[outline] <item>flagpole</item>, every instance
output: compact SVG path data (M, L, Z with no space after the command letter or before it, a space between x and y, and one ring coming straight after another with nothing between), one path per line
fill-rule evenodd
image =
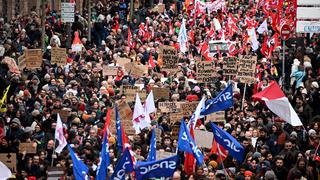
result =
M244 105L245 96L246 92L247 82L245 84L243 96L242 101L241 111L243 111Z

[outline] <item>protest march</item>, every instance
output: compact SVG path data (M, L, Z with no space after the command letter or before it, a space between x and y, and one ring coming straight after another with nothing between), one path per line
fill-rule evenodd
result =
M204 180L320 180L320 99L320 0L96 0L0 0L0 180Z

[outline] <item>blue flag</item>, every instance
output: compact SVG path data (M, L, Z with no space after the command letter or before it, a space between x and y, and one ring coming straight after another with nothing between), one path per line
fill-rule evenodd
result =
M73 174L76 180L84 180L88 179L87 172L88 174L89 169L76 155L73 150L70 146L71 145L68 145L68 149L72 160L73 166Z
M227 88L226 88L221 92L213 99L207 100L206 104L205 109L202 110L200 114L203 115L207 115L215 112L220 111L227 109L232 106L233 106L233 95L232 84L229 84Z
M104 137L103 141L102 148L100 155L100 161L97 168L96 179L97 180L105 180L107 175L107 169L110 164L109 148L108 143L108 141L107 130L104 135Z
M115 180L124 180L125 178L125 174L133 171L133 164L130 153L128 148L126 148L119 160L110 179Z
M179 157L178 155L174 155L176 156L169 157L161 160L149 162L137 162L136 166L135 167L135 173L137 180L149 179L150 178L168 177L172 177L175 170L178 164Z
M197 163L199 166L202 165L204 157L202 153L198 147L197 146L186 126L184 120L185 119L182 119L179 133L178 142L178 149L185 152L192 153L196 159Z
M215 124L213 123L211 123L212 130L215 138L216 142L223 146L228 151L230 155L239 161L242 162L243 159L244 149L238 141L228 133L227 132L223 130Z
M116 122L116 129L117 139L118 151L120 152L124 151L123 150L122 130L120 118L118 110L118 106L116 104L115 106Z
M152 133L150 146L149 155L148 153L147 161L155 161L156 159L156 132L154 127L152 130Z

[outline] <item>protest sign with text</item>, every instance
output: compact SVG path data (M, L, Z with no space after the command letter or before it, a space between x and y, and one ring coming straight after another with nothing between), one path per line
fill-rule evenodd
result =
M200 83L208 83L217 81L217 80L219 76L216 70L215 63L213 62L197 62L196 66L197 82Z

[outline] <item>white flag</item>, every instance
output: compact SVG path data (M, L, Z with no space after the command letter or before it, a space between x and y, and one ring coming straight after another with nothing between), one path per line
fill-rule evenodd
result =
M262 24L258 27L257 31L259 34L263 34L264 32L268 32L267 21L268 20L264 20Z
M145 123L145 111L143 107L139 96L137 92L136 97L133 116L132 122L133 120L133 126L136 132L136 134L138 134L142 131L139 130L147 127L147 123Z
M0 180L5 180L9 178L12 174L10 170L5 164L0 161Z
M180 52L185 53L187 50L186 44L188 40L187 37L186 29L185 24L185 19L183 19L180 28L178 39L180 50Z
M63 126L59 113L57 115L57 122L55 132L55 139L58 140L59 144L57 148L56 146L55 152L60 153L67 144L67 142L64 136L63 130Z
M205 96L203 96L197 107L195 111L191 117L189 122L188 123L187 127L188 127L189 130L191 126L192 123L193 130L194 129L198 119L201 118L200 115L201 110L205 108Z
M253 51L256 51L259 47L259 43L256 36L255 28L250 28L252 29L247 29L247 32L250 38L251 44L252 42L252 47Z
M151 122L150 116L149 114L154 112L156 111L156 107L155 106L153 93L152 91L149 93L144 105L145 114L145 118L146 124L147 122L150 126Z

